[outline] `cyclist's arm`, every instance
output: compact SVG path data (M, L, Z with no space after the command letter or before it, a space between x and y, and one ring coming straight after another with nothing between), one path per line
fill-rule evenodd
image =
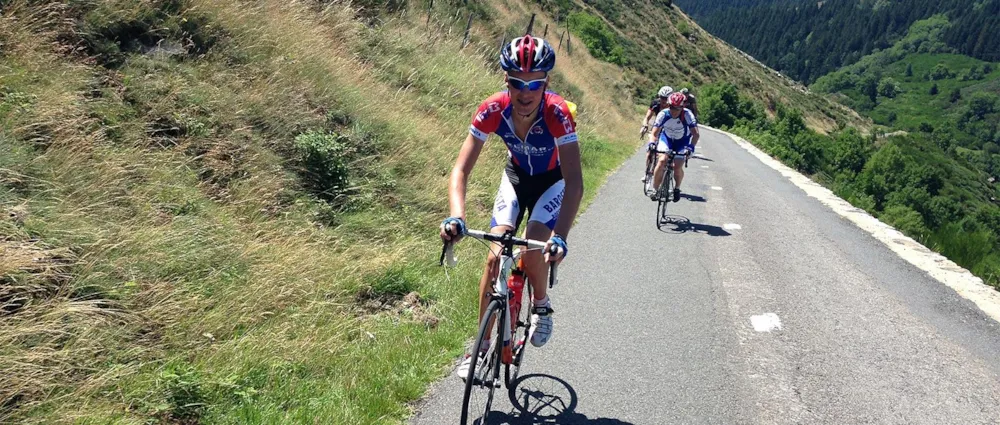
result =
M649 108L642 122L643 127L644 126L648 125L649 121L653 116L653 112L652 108Z
M691 127L691 131L692 135L691 144L696 147L700 138L700 132L697 126L693 126L695 127Z
M472 134L468 134L451 173L449 188L450 217L458 217L465 221L466 215L465 204L468 179L480 155L484 142L476 139Z
M660 134L662 131L662 127L656 126L654 126L650 136L649 144L655 144L659 138Z
M558 147L560 166L565 184L563 200L553 233L567 237L575 219L582 199L584 187L582 175L582 166L579 143L567 143Z

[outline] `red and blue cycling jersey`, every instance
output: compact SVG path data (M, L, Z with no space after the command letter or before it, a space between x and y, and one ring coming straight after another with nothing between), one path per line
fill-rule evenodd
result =
M478 141L485 142L490 133L497 134L505 143L508 149L510 161L521 170L532 176L559 169L558 147L565 144L578 142L575 122L564 99L556 93L546 92L540 105L539 116L529 130L525 140L521 140L515 133L512 118L512 100L508 92L504 91L495 94L485 100L480 106L470 127L470 132Z

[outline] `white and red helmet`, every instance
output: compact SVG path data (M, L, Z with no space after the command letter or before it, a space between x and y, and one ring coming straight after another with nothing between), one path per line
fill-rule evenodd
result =
M687 98L683 93L678 92L674 92L668 97L668 102L671 107L682 107L686 104Z
M529 34L513 40L501 50L500 67L507 72L547 72L554 68L556 58L555 51L548 42L539 37L533 37Z

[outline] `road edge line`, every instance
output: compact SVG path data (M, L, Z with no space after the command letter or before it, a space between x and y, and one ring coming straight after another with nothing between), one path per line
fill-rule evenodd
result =
M900 257L956 292L960 296L972 302L984 313L1000 324L1000 292L985 284L983 280L944 256L928 248L891 226L880 221L861 208L856 207L839 197L830 190L772 157L741 137L725 131L699 124L699 126L727 136L766 165L779 172L808 195L818 200L839 215L849 220L887 246Z

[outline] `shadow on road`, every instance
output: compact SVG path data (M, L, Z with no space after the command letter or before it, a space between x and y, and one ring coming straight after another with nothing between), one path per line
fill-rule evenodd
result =
M710 162L714 162L715 161L707 157L701 156L691 156L690 159L696 159Z
M578 400L576 392L569 383L560 378L544 374L530 374L519 377L513 384L513 388L509 393L514 409L510 412L491 412L489 419L490 423L518 425L557 424L578 425L634 425L630 423L610 418L589 418L582 414L575 412Z
M668 215L662 223L670 226L665 226L661 227L660 231L666 233L678 234L691 232L696 233L703 233L712 236L729 236L732 234L720 227L706 224L693 223L686 217L678 215Z
M684 193L681 193L680 197L689 201L694 202L707 202L707 199L701 196L688 194Z

